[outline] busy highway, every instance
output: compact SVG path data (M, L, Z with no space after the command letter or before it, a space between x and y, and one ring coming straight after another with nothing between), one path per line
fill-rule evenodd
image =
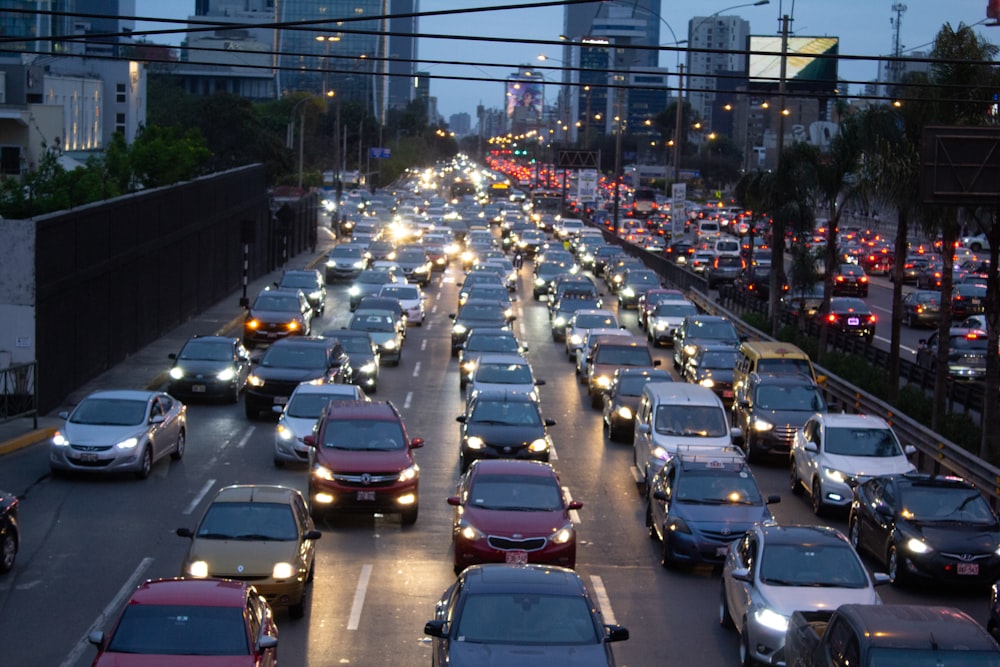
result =
M0 636L5 637L2 665L89 665L95 650L86 637L91 629L108 630L134 587L144 579L179 576L189 542L174 533L178 527L194 527L209 497L228 484L281 484L307 492L306 466L274 466L274 419L248 420L242 404L187 403L187 444L183 459L158 461L145 481L126 476L50 476L48 442L6 456L0 469L0 487L21 495L23 541L15 570L0 580ZM402 526L399 514L345 516L317 521L315 576L302 619L291 619L285 610L277 610L281 663L297 665L429 665L433 642L423 633L424 623L434 617L435 602L455 579L451 549L452 508L446 503L460 477L458 417L464 406L457 359L450 354L450 331L464 272L456 261L427 285L426 321L408 328L399 365L382 368L376 399L392 401L402 413L409 435L425 441L413 454L420 468L419 518L413 526ZM519 269L513 327L539 380L542 414L557 423L549 429L554 444L550 459L569 497L584 504L577 514L577 569L594 596L607 623L619 623L630 630L630 640L613 645L620 665L726 665L738 663L738 633L719 627L719 571L706 567L664 569L644 523L646 501L633 464L632 445L612 442L604 436L601 419L565 357L563 343L553 342L546 303L531 298L532 261ZM988 616L988 591L883 586L878 590L885 602L956 605L984 624ZM771 509L779 523L816 523L808 502L789 493L787 465L778 460L752 466L762 493L782 495ZM349 325L348 280L329 284L324 315L312 328L330 331ZM885 342L892 286L875 280L868 302L879 314L878 342ZM652 355L676 376L669 348L655 348ZM618 312L622 324L640 335L634 310ZM846 515L834 515L821 520L847 533ZM904 348L913 349L922 333L904 329ZM604 307L618 311L615 298L602 286ZM134 389L153 379L136 377Z

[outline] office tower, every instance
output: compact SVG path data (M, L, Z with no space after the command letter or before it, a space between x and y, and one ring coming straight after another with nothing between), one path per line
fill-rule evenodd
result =
M714 117L717 112L716 91L733 87L722 83L725 79L744 76L746 69L746 54L725 52L746 51L750 32L749 22L737 16L709 16L692 18L689 22L688 37L688 51L686 68L687 74L685 85L688 100L694 113L701 118L704 127L714 128ZM710 51L697 51L704 48Z

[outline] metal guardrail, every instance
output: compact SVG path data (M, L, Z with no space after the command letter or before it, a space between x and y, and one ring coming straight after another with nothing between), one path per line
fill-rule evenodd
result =
M34 417L34 429L38 427L38 398L37 375L37 361L12 364L0 370L0 423L23 417L30 416Z

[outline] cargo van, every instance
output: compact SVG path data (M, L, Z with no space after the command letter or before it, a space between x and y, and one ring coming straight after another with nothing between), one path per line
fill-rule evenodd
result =
M684 446L689 452L704 447L708 451L715 451L734 444L741 445L743 437L740 428L731 428L726 410L721 400L712 390L700 385L677 382L650 382L643 387L635 417L635 427L633 443L635 465L643 482L648 483L669 458L676 455L679 447Z
M721 235L721 230L720 223L715 220L700 220L698 224L696 232L697 241L701 242L719 238Z
M804 351L792 344L778 341L757 341L744 341L740 346L735 367L733 380L734 392L741 390L750 374L755 373L777 375L802 375L810 378L819 385L825 383L826 377L817 375L809 357Z

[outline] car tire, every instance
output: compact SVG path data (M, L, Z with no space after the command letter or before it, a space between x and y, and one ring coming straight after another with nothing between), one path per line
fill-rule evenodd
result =
M902 586L906 583L904 575L900 565L898 552L895 545L891 545L888 550L886 557L886 567L891 583L895 586Z
M848 538L850 543L857 553L861 553L860 540L860 523L856 516L852 513L849 520L848 533Z
M825 504L822 499L822 492L821 485L818 479L814 479L811 486L811 506L814 513L818 518L825 513Z
M741 667L754 667L758 663L753 658L750 649L748 630L745 620L740 631L739 652L739 662Z
M231 389L226 398L227 402L231 404L236 404L239 400L240 392L240 388L238 385L234 385Z
M670 549L668 536L665 534L660 542L660 564L663 569L672 569L675 564Z
M139 468L135 473L135 475L138 479L143 480L148 478L150 474L152 466L152 454L149 445L144 446L140 461Z
M274 457L273 462L275 468L283 468L285 467L285 463L284 461L280 459L275 458Z
M750 435L750 431L748 430L744 437L746 458L747 462L752 463L759 462L761 457L761 453L755 445L755 439Z
M289 617L293 619L299 619L303 618L305 611L305 602L304 597L296 604L289 605L288 610Z
M617 442L624 442L625 440L624 436L623 429L615 426L613 421L609 421L608 428L608 436L610 441Z
M411 526L416 523L418 516L418 506L414 505L413 507L403 510L401 514L401 522L403 526Z
M801 495L803 492L803 487L797 473L794 459L790 459L790 489L793 495Z
M590 398L591 400L591 408L596 409L600 409L603 404L603 395L599 392L595 394L591 394Z
M727 629L733 629L735 625L728 609L728 602L726 593L724 579L720 587L719 606L719 612L718 617L720 626Z
M19 545L19 537L15 529L11 528L0 543L0 574L8 572L13 568L16 558Z
M175 449L171 454L171 459L175 461L181 460L184 455L186 447L186 433L182 428L178 434L177 443L176 441Z
M645 513L645 524L649 538L654 540L659 539L653 523L651 504L647 498Z

